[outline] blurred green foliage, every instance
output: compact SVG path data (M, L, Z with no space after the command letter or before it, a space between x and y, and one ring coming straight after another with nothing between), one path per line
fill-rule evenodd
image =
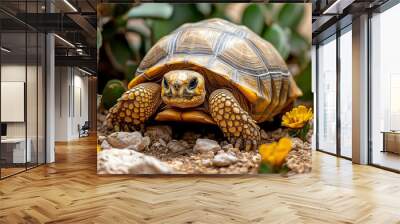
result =
M147 52L159 39L173 31L184 23L193 22L216 17L232 21L232 3L206 3L184 4L152 3L136 4L99 4L98 31L99 65L98 90L104 94L105 99L113 99L120 93L116 91L109 91L109 85L116 85L107 81L114 79L122 80L124 86L132 79L136 69ZM238 22L248 27L263 38L273 44L287 63L304 95L301 100L312 101L311 84L311 66L310 55L311 43L298 32L300 23L305 15L305 4L271 4L252 3L245 5ZM113 94L107 97L106 94Z
M102 100L104 108L107 109L111 108L114 104L116 104L118 99L126 90L126 89L123 83L119 80L114 79L109 81L108 81L105 88L103 90L102 96L103 94Z

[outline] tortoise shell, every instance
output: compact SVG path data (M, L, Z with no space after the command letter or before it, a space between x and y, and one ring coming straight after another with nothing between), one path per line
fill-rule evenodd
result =
M303 95L294 81L283 59L272 45L247 28L221 19L210 19L199 22L184 24L172 33L159 40L148 52L141 62L136 72L135 77L129 84L129 89L143 82L160 82L164 74L172 70L183 69L194 70L202 74L208 81L207 85L211 85L217 88L228 88L245 96L249 103L249 113L255 121L260 122L270 120L293 102L295 98Z

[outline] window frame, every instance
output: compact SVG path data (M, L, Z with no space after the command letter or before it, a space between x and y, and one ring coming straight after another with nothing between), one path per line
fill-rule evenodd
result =
M326 150L320 148L319 137L319 120L316 116L316 125L315 129L316 133L316 151L322 152L348 160L352 161L352 158L342 155L341 144L341 130L340 105L341 101L340 92L341 70L340 59L341 61L340 54L340 40L341 36L348 32L352 32L352 21L350 23L343 27L337 30L336 32L322 40L319 41L316 45L316 65L315 69L316 75L315 74L316 80L315 79L316 87L316 96L315 115L317 116L319 113L319 106L320 102L318 90L319 90L319 73L320 61L319 48L322 43L327 43L331 41L336 41L336 76L336 136L336 149L335 153L330 152Z

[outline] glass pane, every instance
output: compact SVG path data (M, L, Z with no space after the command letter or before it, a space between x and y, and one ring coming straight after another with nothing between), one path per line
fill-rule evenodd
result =
M38 89L37 85L38 83L38 66L37 68L38 60L38 48L37 50L38 42L38 36L36 32L30 32L26 34L28 39L27 41L28 47L27 54L28 52L27 73L27 83L26 81L27 89L27 97L26 101L27 105L27 141L29 145L28 148L31 151L30 156L31 157L29 163L27 164L28 168L33 167L37 165L38 155L37 151L38 149L37 133L38 121L37 117L38 113L37 109Z
M323 45L318 48L318 93L318 149L332 153L336 153L336 41L334 37L333 40Z
M21 171L25 170L26 162L31 162L31 153L29 145L26 144L25 100L26 82L27 67L26 66L26 32L21 32L17 33L13 32L3 32L1 35L1 44L4 50L0 51L2 55L1 60L1 119L3 132L2 133L1 148L2 170L2 177L8 176ZM26 146L28 146L28 151L26 150Z
M371 109L372 131L372 163L393 169L400 170L400 102L398 97L400 94L400 69L398 57L398 53L400 49L398 42L400 38L400 33L392 27L397 27L400 20L400 5L397 5L392 8L380 14L374 15L372 19L372 72L371 84L372 90Z
M37 79L38 85L38 106L37 104L38 110L38 147L38 164L42 164L45 163L45 106L45 56L46 58L45 49L45 35L41 33L38 36L39 41L38 44L38 61L39 59L38 68L38 75Z
M347 157L352 158L352 34L351 30L342 35L340 38L340 70L341 68L340 77L340 104L341 138L340 136L341 142L341 155Z

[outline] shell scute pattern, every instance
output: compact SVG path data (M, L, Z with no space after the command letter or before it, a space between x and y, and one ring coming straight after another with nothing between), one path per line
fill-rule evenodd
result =
M150 49L137 70L135 79L130 83L130 87L147 81L159 82L166 72L176 69L192 69L200 72L215 85L222 87L228 86L244 95L250 103L249 114L258 122L269 120L277 114L302 94L291 76L283 59L272 45L247 28L219 19L211 19L200 22L185 24L172 33L164 37ZM218 76L222 78L215 78L211 76Z

